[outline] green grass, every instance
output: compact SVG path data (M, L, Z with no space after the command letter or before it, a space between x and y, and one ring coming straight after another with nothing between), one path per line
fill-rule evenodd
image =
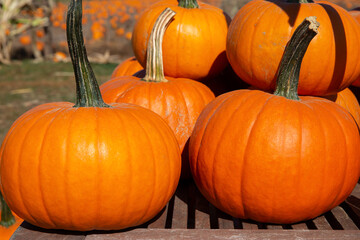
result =
M43 103L50 102L64 101L75 102L75 83L72 65L71 63L59 63L49 62L35 63L31 61L24 61L8 65L0 65L0 142L2 142L12 123L22 114L28 110ZM93 69L99 83L99 85L108 80L113 70L117 64L92 64Z

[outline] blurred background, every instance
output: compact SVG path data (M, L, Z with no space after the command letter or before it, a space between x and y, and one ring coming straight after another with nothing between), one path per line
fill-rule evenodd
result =
M6 63L13 59L21 59L32 58L40 61L43 59L52 59L56 61L66 60L67 55L67 45L65 33L66 26L65 23L68 0L0 0L0 37L1 45L0 62ZM116 62L133 55L130 43L132 33L132 29L141 12L150 5L159 0L83 0L83 31L86 45L88 49L88 54L92 61L99 62ZM232 17L233 17L240 8L250 0L204 0L202 1L221 8ZM360 0L330 0L348 10L360 6Z

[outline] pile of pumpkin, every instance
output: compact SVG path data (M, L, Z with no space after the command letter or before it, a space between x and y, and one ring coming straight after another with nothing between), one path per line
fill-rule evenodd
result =
M346 88L360 78L360 24L343 9L331 3L306 1L254 0L242 7L232 21L218 8L192 0L165 0L154 4L140 16L133 30L132 43L136 59L130 59L118 66L110 80L99 87L87 58L82 35L81 18L82 0L71 0L67 17L67 37L75 74L77 99L75 105L67 102L49 103L33 108L16 120L6 136L1 148L1 190L12 211L30 223L44 228L77 230L108 229L122 229L139 225L153 218L166 204L174 193L180 178L193 178L201 193L217 208L235 217L270 223L292 223L314 218L340 204L352 191L360 176L360 140L358 128L360 109L355 96ZM240 78L224 73L229 64L239 77L252 86L248 89L229 91L216 97L207 84L216 90L225 89Z

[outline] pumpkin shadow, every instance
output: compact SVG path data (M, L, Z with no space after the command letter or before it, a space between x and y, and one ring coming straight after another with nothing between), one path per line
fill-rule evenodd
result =
M330 84L328 88L329 91L333 91L339 88L344 77L346 68L347 60L347 47L345 31L343 23L338 13L332 6L325 4L319 4L323 7L330 17L332 27L334 31L335 46L335 64L332 79Z
M80 231L76 231L57 229L47 229L36 226L24 221L23 222L20 226L22 228L32 232L46 233L67 236L65 235L78 236L85 236L95 234L104 234L119 233L126 232L141 228L148 228L148 225L158 220L162 215L165 211L166 207L164 207L156 216L147 222L140 225L120 230L102 230Z

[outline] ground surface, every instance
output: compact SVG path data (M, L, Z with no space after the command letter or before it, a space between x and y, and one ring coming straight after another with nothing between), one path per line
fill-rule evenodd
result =
M67 101L74 102L75 96L75 84L73 71L71 63L55 63L51 62L35 63L28 60L23 62L17 62L8 66L0 65L0 139L0 143L13 122L22 114L28 110L42 103L60 101ZM116 64L92 64L93 68L98 80L99 84L108 80Z

